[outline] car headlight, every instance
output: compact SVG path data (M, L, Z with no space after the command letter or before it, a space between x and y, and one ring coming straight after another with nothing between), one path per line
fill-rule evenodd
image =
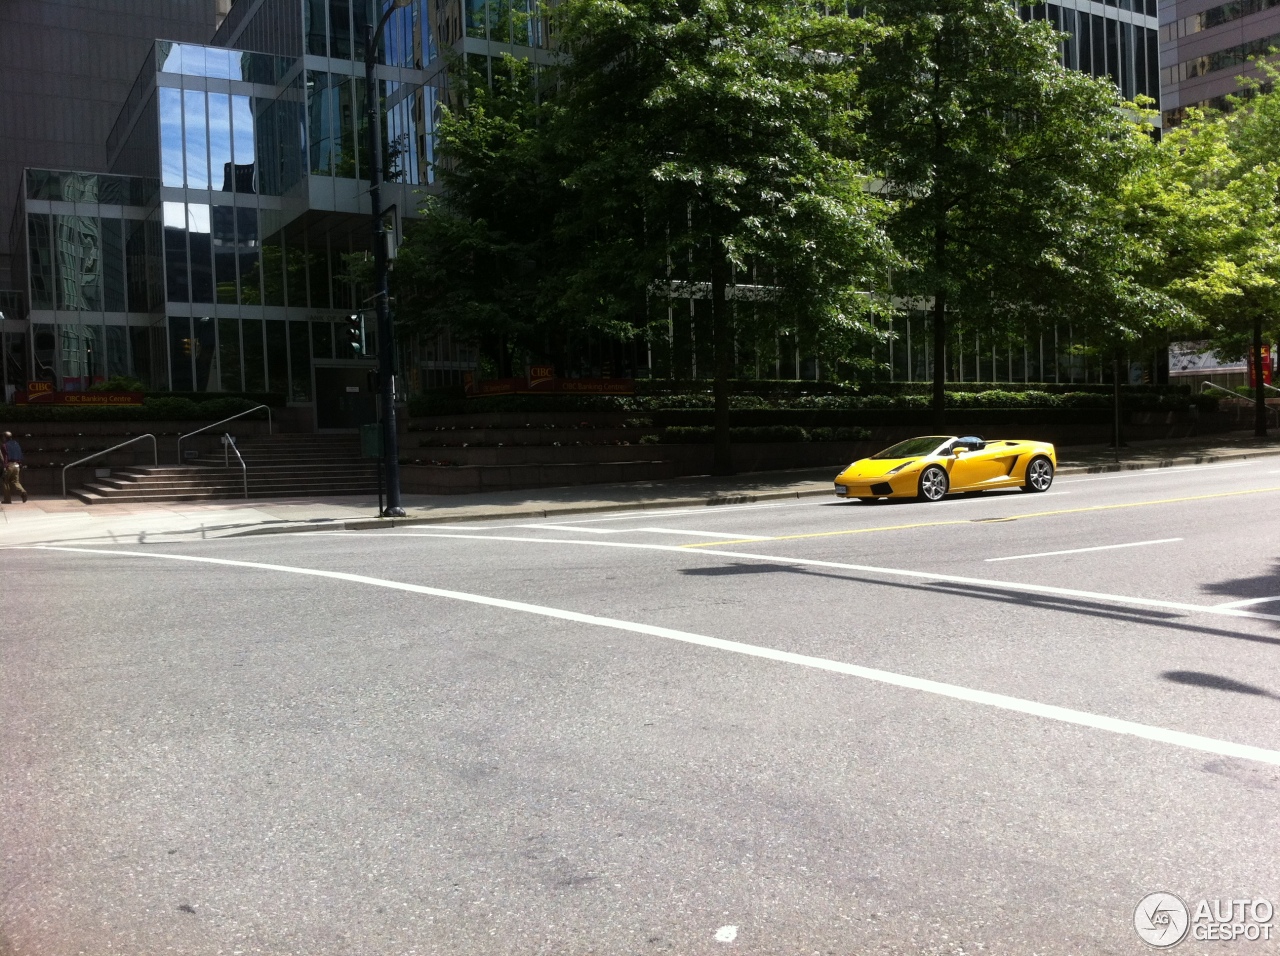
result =
M886 477L890 475L893 475L901 471L911 465L915 462L906 462L892 469L886 473Z

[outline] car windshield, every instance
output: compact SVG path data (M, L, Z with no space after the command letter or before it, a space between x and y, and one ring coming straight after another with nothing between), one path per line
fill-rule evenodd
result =
M946 436L929 436L910 439L899 443L872 456L873 459L893 459L925 456L931 453L944 443L953 439Z

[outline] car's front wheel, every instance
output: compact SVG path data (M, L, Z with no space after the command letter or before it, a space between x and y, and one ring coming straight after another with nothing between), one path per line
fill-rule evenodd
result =
M1053 482L1054 474L1054 467L1048 458L1043 456L1037 456L1028 463L1025 481L1023 487L1024 492L1038 493L1047 491Z
M937 501L942 499L947 493L949 486L949 479L945 470L938 465L931 465L924 469L920 477L918 495L919 500L928 501Z

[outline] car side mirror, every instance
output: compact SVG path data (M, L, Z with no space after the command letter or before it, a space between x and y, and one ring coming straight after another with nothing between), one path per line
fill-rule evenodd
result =
M962 447L957 447L951 450L951 455L959 457L966 449Z

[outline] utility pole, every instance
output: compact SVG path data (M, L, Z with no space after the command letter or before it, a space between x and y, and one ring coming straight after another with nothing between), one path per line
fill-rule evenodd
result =
M395 408L394 355L395 350L394 335L389 309L387 240L384 215L380 194L382 174L381 123L375 76L376 43L393 12L406 6L412 0L393 0L376 25L367 25L365 42L366 106L368 117L370 167L369 174L371 209L373 216L373 256L375 271L376 316L378 333L378 367L382 414L383 457L386 482L386 506L381 512L382 517L401 517L406 515L400 501L400 486Z

